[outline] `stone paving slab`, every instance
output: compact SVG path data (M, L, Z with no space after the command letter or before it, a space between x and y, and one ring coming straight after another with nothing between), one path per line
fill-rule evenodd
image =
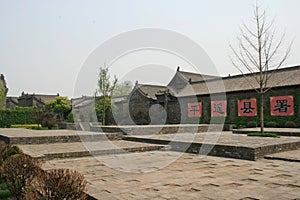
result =
M159 145L142 143L120 140L108 141L86 142L57 143L28 145L18 145L22 150L25 153L32 156L43 160L47 160L56 158L77 157L81 157L95 155L108 154L123 153L144 151L163 150L167 146L163 145Z
M88 182L88 193L97 199L231 199L235 200L248 199L296 199L300 198L300 163L274 160L267 160L263 159L255 162L227 158L213 157L204 157L194 154L183 154L176 152L170 152L150 152L112 155L71 159L52 160L48 161L43 164L43 169L62 168L72 168L84 174Z

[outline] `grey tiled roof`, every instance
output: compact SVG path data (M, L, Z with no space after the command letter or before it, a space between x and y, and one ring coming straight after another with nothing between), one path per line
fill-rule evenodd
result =
M49 101L53 100L59 95L51 95L37 94L32 94L32 97L35 97L36 99L41 101L45 103Z
M75 98L71 99L71 104L73 108L82 107L88 105L92 103L94 103L94 97L90 96L81 96L83 97Z
M191 80L193 82L201 81L205 80L209 80L217 78L217 76L207 75L203 74L199 74L190 72L178 71L178 73L180 73L187 81Z
M145 96L149 98L156 99L155 93L156 94L157 94L168 89L166 86L154 85L140 84L135 87L138 87L133 89L139 89Z
M179 92L178 96L183 96L198 95L203 95L211 93L217 93L225 91L226 92L245 91L249 90L253 90L253 86L256 89L260 87L255 78L259 78L259 72L254 74L249 74L233 76L226 77L222 78L218 78L205 81L200 81L195 83L189 84L186 88ZM275 70L268 82L267 87L273 87L271 88L278 87L289 86L300 85L300 65L295 67L283 68L276 71ZM270 76L273 71L270 71L269 74ZM222 83L223 80L223 85Z
M18 103L18 97L13 97L9 96L5 98L8 100L6 101L11 101L13 103L17 105Z

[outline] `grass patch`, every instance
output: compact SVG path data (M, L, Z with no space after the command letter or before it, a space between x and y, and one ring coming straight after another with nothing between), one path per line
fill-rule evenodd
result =
M255 133L248 133L247 136L251 136L262 137L279 137L277 134L273 133L266 133L260 134L262 133L253 132Z

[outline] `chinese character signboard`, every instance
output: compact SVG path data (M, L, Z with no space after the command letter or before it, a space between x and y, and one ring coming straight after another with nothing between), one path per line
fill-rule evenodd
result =
M275 97L270 97L270 107L271 115L274 116L290 116L294 115L294 101L293 96L273 96Z
M212 117L227 116L227 101L225 100L217 100L215 101L211 101L211 115Z
M257 114L257 107L256 98L252 98L248 99L238 100L238 116L256 116Z
M201 117L202 113L202 103L200 102L196 102L192 103L188 103L188 116L191 117Z

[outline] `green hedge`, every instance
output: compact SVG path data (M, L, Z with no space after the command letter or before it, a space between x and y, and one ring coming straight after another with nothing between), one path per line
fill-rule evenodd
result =
M0 127L3 128L7 128L11 127L12 124L32 124L36 123L33 117L34 116L34 112L33 108L23 107L25 108L18 108L11 110L12 109L0 110Z

